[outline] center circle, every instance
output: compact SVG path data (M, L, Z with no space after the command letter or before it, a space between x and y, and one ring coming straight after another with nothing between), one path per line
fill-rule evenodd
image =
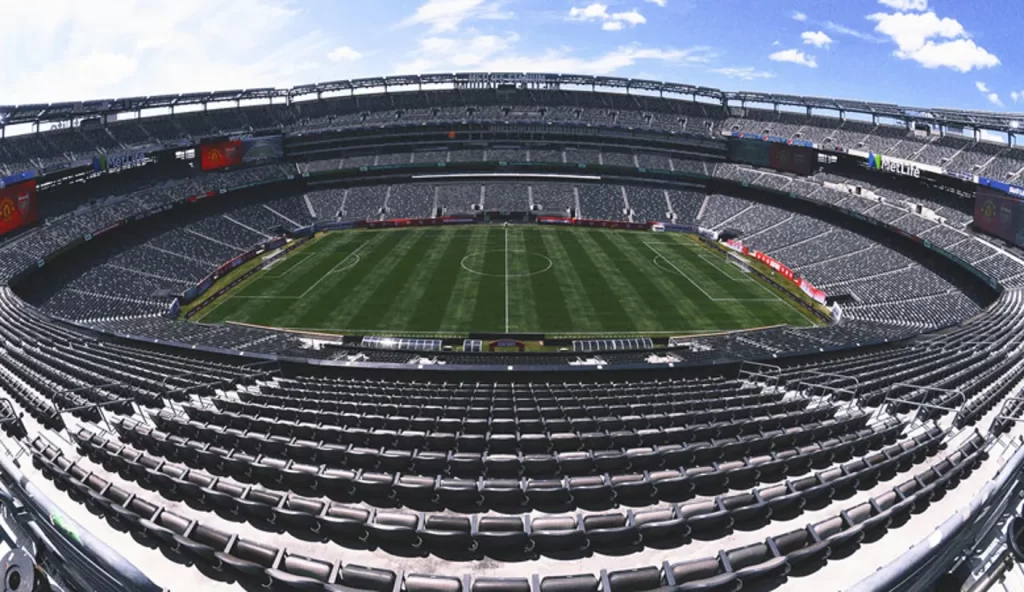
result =
M519 250L513 250L507 251L507 257L525 257L527 272L518 271L514 272L506 268L506 250L491 250L471 253L463 258L460 263L461 267L467 271L478 275L490 277L528 277L545 272L552 268L553 264L550 258L542 254ZM488 261L487 255L491 253L498 253L502 255L493 257Z

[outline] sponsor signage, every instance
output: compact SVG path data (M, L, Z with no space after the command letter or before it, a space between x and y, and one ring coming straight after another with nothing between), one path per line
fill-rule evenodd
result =
M32 179L36 177L36 171L24 171L8 176L0 176L0 190L12 185Z
M506 85L526 86L536 88L558 89L559 85L559 79L558 75L521 73L469 73L456 75L456 86L484 88Z
M823 291L815 287L804 278L800 278L798 284L802 291L803 291L813 299L821 304L826 304L826 293Z
M36 181L30 178L29 180L7 185L0 189L0 236L29 224L37 222L39 218L37 205L36 186Z
M92 161L93 170L97 172L108 171L113 171L142 165L148 163L148 154L144 151L136 151L123 153L99 155L95 156Z
M898 175L916 178L920 178L921 174L921 169L918 163L896 159L882 155L871 153L868 158L868 168Z
M780 262L765 254L759 251L754 251L753 256L759 261L767 265L791 281L795 281L795 275L792 270Z

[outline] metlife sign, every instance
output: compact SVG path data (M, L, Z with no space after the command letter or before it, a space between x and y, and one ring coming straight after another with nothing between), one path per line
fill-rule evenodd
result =
M922 169L920 164L871 153L868 157L868 168L902 176L906 176L914 178L920 178Z
M98 172L107 171L114 171L143 165L149 162L147 151L136 151L132 152L99 155L95 156L92 163L94 171Z
M505 85L509 85L539 89L558 89L560 85L557 75L520 73L467 73L456 75L455 84L457 88L491 88Z

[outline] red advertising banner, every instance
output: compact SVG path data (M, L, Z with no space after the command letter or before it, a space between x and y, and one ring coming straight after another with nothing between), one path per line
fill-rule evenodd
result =
M243 156L242 143L240 140L230 140L208 144L204 144L200 146L200 153L201 169L205 171L227 167L241 165Z
M34 179L0 188L0 235L8 233L21 227L38 221L38 214L36 190L36 181Z
M795 275L792 270L780 262L759 251L754 251L754 257L759 261L767 265L791 281L795 281Z
M821 304L826 304L826 292L816 288L809 282L803 278L800 278L798 283L800 288L810 297Z
M736 239L727 239L724 244L729 248L735 251L742 253L747 254L747 249L742 242Z

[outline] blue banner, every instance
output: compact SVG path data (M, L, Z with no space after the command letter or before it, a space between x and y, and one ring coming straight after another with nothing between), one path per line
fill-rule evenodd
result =
M989 187L995 190L1003 192L1018 198L1024 199L1024 187L1009 184L1004 182L991 179L984 177L979 177L978 180L979 185Z
M35 178L37 173L33 170L31 171L24 171L12 175L0 177L0 189Z

